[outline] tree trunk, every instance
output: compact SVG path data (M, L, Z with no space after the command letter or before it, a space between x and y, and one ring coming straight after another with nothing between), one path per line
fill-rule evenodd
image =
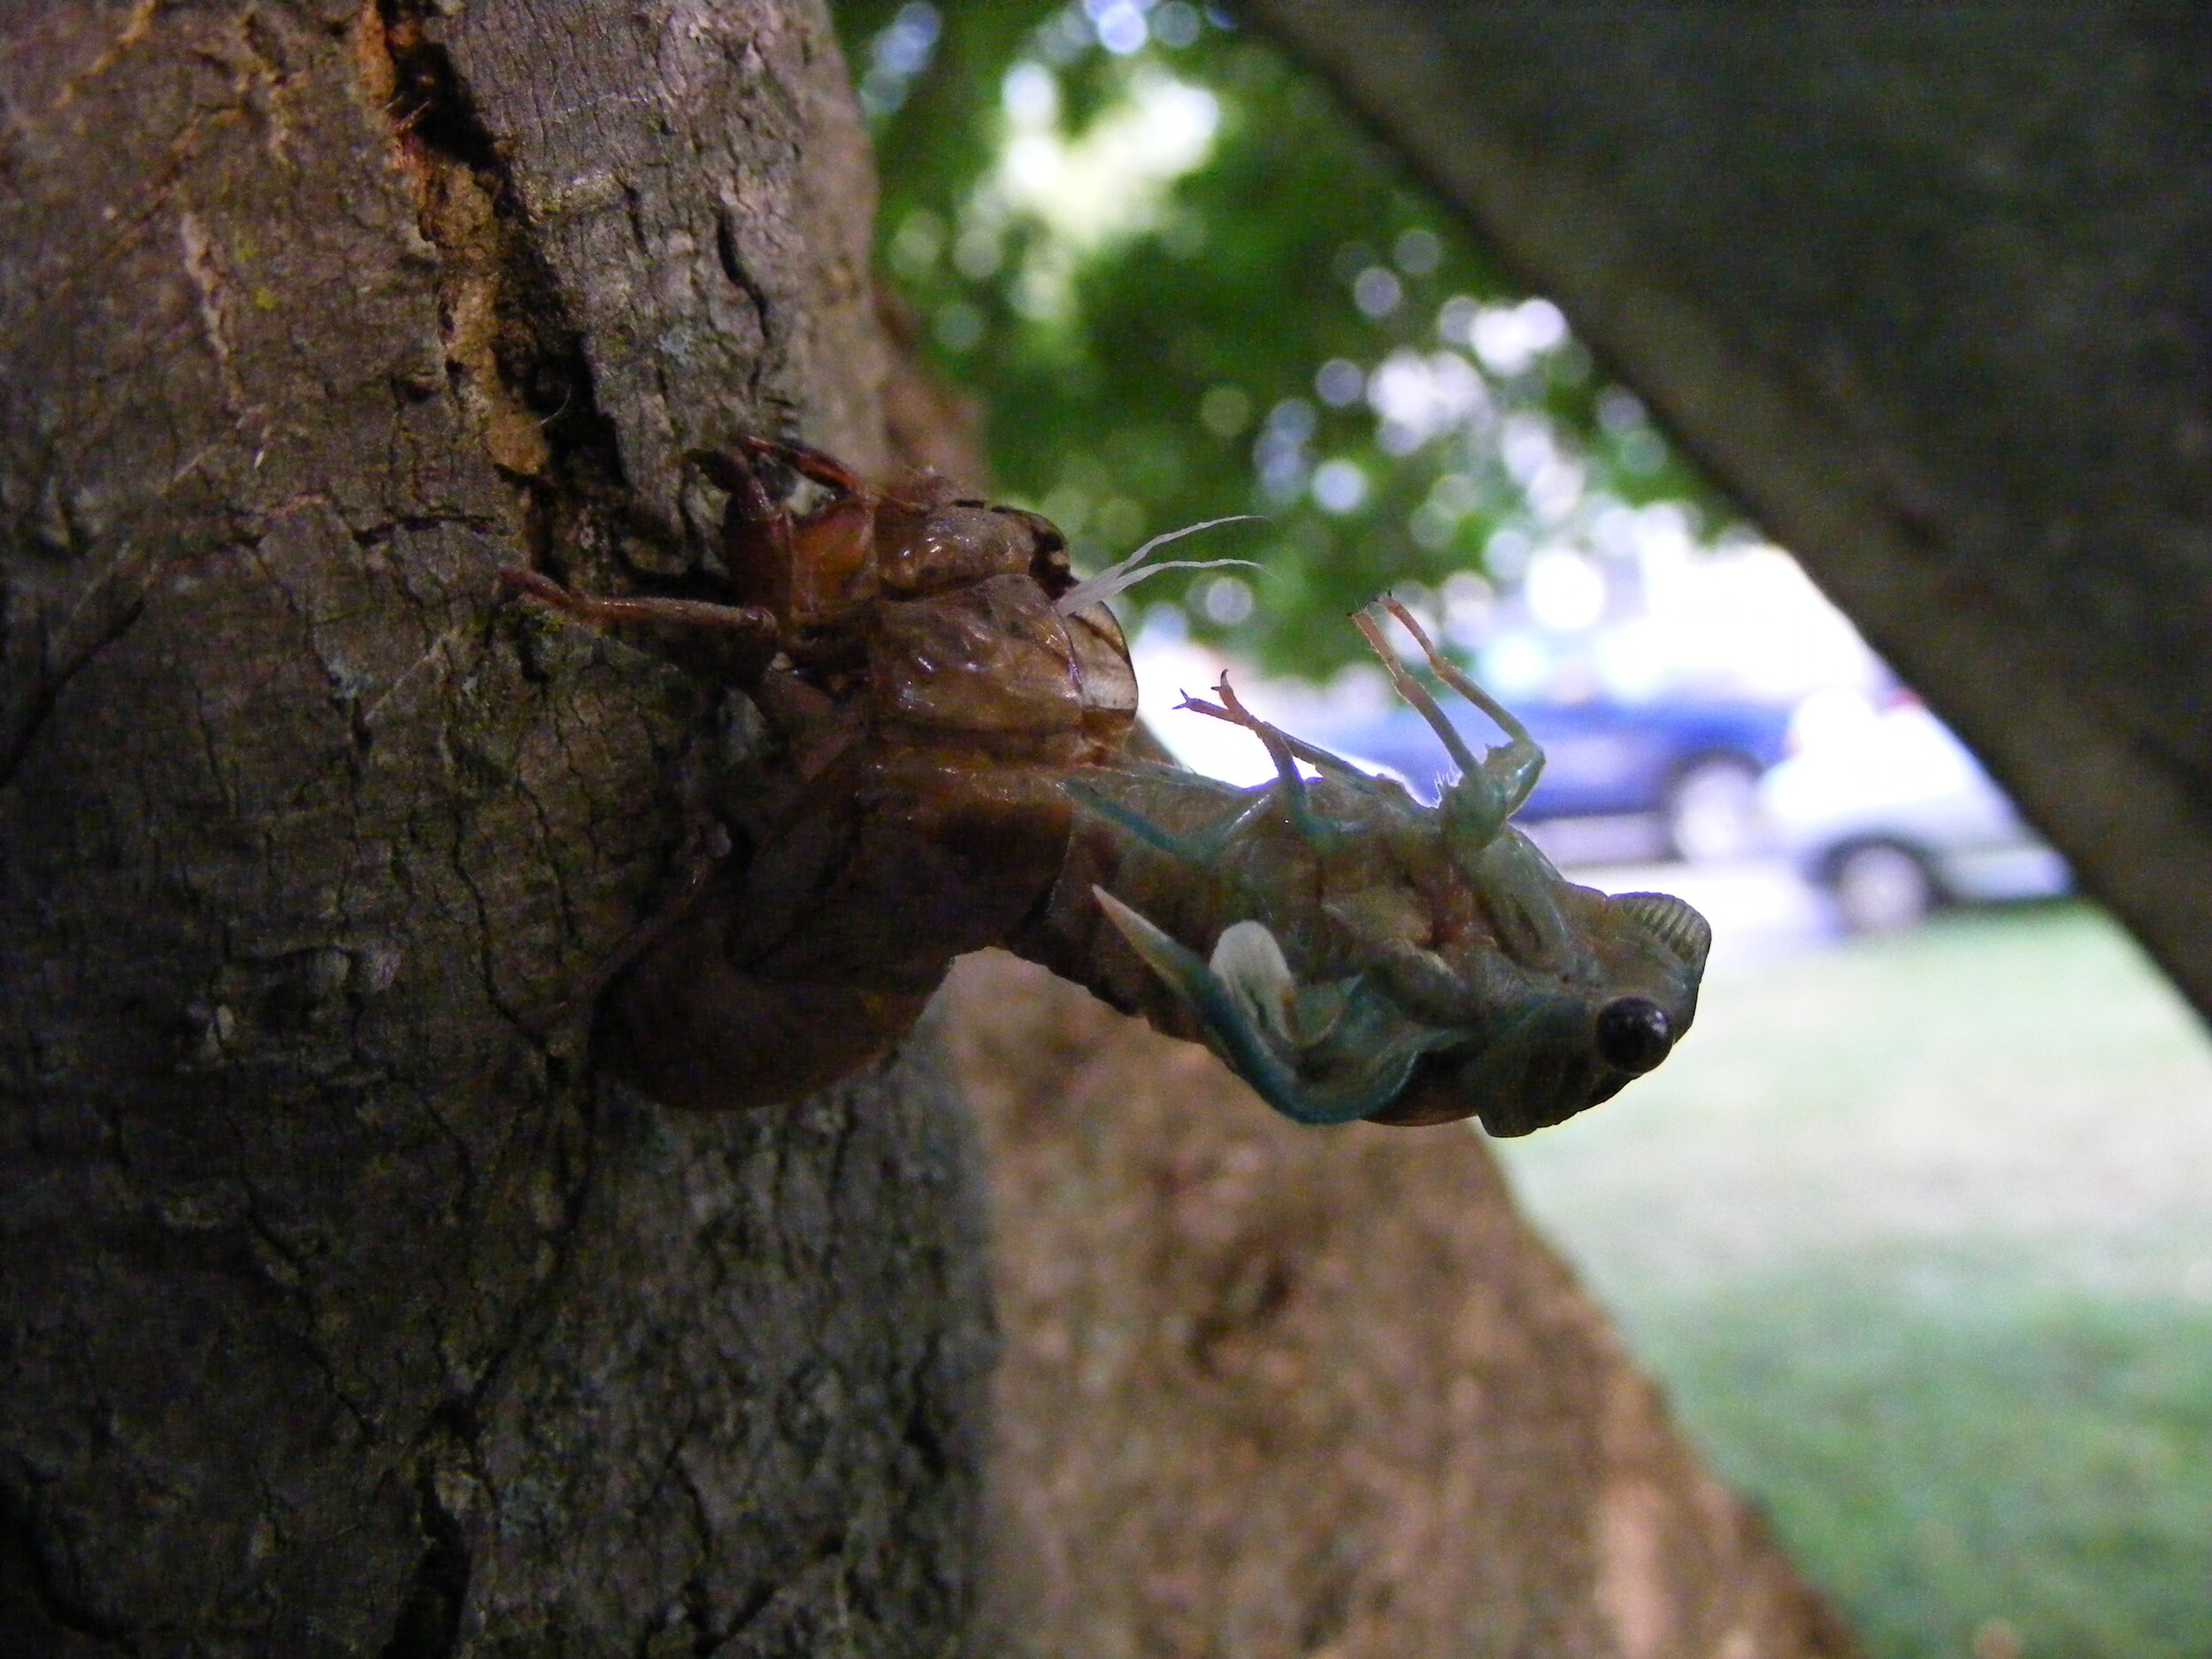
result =
M665 1112L596 1074L577 1017L547 1019L647 906L682 834L674 778L723 741L713 695L650 657L499 604L496 568L538 556L590 584L621 562L662 569L682 558L677 457L739 430L790 432L880 469L887 352L870 305L867 149L825 13L809 0L402 0L13 7L0 37L0 1086L6 1093L0 1208L0 1649L11 1654L933 1653L965 1621L987 1334L977 1165L933 1040L816 1101L732 1120Z
M2212 81L2212 29L2200 9L2178 4L1930 7L1495 6L1471 0L1250 0L1249 13L1321 70L1563 308L1580 334L1786 547L1962 735L2199 1005L2212 1015L2212 722L2203 667L2212 646L2212 168L2205 90Z

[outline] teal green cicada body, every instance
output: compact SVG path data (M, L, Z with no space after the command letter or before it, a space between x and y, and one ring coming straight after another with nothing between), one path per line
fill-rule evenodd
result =
M1079 775L1067 784L1098 829L1079 833L1071 869L1093 878L1092 900L1150 979L1141 992L1129 968L1103 972L1094 938L1083 982L1144 1008L1156 1023L1202 1038L1271 1105L1300 1122L1437 1123L1476 1115L1493 1133L1518 1134L1557 1122L1605 1099L1663 1059L1692 1020L1710 934L1703 918L1676 896L1653 893L1609 896L1569 882L1509 819L1535 782L1542 755L1517 719L1439 654L1402 606L1384 603L1419 642L1438 676L1497 722L1508 741L1477 757L1421 685L1403 670L1370 616L1356 618L1401 692L1427 719L1461 771L1434 808L1249 714L1224 681L1216 703L1187 698L1185 707L1249 728L1272 756L1277 780L1258 790L1235 791L1166 767L1133 766ZM1030 950L1064 973L1060 958Z

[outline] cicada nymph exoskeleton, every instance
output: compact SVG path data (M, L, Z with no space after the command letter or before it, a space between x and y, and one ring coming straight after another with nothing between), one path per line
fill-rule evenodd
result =
M792 1098L835 1079L897 1041L958 954L995 943L1033 958L1174 1033L1205 1041L1270 1103L1302 1122L1432 1123L1477 1116L1495 1133L1524 1133L1598 1102L1663 1059L1691 1021L1710 934L1694 910L1666 894L1606 895L1568 882L1510 822L1543 760L1521 725L1432 646L1408 612L1386 602L1440 679L1496 722L1507 741L1477 756L1364 614L1356 621L1461 770L1434 808L1253 716L1227 685L1186 706L1248 728L1274 759L1274 782L1242 790L1133 753L1137 689L1125 641L1096 585L1076 582L1060 533L1036 514L965 498L928 476L879 492L818 452L749 438L691 463L727 496L721 540L731 602L576 596L534 572L511 573L513 586L593 624L719 631L743 643L731 671L779 738L777 750L709 792L700 852L676 895L642 925L603 987L602 1027L614 1066L643 1090L673 1105L724 1109ZM810 480L824 498L797 512L768 483L769 466Z

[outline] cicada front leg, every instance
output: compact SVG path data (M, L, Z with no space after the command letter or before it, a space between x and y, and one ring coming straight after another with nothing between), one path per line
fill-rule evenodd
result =
M764 644L772 643L780 634L775 613L763 607L655 595L607 597L577 594L536 570L507 566L499 572L500 580L510 588L593 626L610 627L623 625L643 625L690 631L729 632Z
M809 625L833 619L865 593L873 537L875 498L857 474L833 458L802 446L741 434L734 450L693 450L683 462L726 496L722 528L722 555L733 596L742 603L765 606L788 624ZM826 492L826 498L810 511L795 513L772 493L755 462L761 458L776 461Z
M1532 792L1545 764L1542 752L1519 718L1444 657L1405 606L1386 597L1379 603L1413 637L1437 676L1494 721L1508 738L1506 745L1488 749L1479 759L1425 688L1407 672L1377 625L1363 611L1352 618L1370 644L1397 691L1428 723L1462 772L1445 803L1446 815L1464 820L1458 833L1471 844L1494 837Z
M1545 756L1520 719L1445 657L1407 609L1393 598L1380 603L1413 636L1436 675L1495 722L1509 741L1477 757L1423 686L1406 672L1376 625L1363 613L1353 618L1379 657L1395 688L1432 728L1461 770L1461 776L1442 792L1437 814L1442 844L1482 902L1508 950L1522 960L1558 967L1572 959L1576 948L1573 925L1561 905L1560 894L1567 885L1548 856L1507 821L1525 802L1542 771Z

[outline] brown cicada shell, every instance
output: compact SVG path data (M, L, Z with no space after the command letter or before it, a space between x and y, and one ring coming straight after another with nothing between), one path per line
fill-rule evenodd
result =
M1357 622L1463 770L1434 809L1249 715L1227 687L1187 706L1248 728L1275 758L1277 782L1242 791L1132 753L1137 687L1118 624L1071 572L1063 536L1039 515L962 497L929 476L880 492L812 450L749 438L691 462L728 500L722 534L730 602L576 596L534 572L509 572L512 586L584 621L715 633L731 643L729 672L776 733L776 749L710 794L700 852L680 893L642 926L604 982L602 1031L619 1072L670 1105L720 1110L795 1098L836 1079L899 1039L957 955L995 943L1033 958L1176 1034L1207 1042L1269 1102L1302 1122L1433 1123L1478 1115L1494 1133L1524 1133L1594 1104L1662 1060L1692 1020L1709 935L1698 913L1670 895L1605 895L1566 881L1508 819L1533 783L1542 757L1518 723L1415 633L1438 676L1498 722L1507 742L1477 757L1363 615ZM811 480L822 501L795 513L767 481L772 466Z

